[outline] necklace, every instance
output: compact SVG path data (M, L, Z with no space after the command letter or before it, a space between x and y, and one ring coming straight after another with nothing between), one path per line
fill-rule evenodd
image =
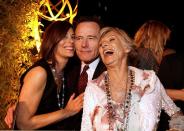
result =
M57 89L57 103L59 108L64 108L64 104L65 90L65 84L64 73L63 72L59 73L57 73L55 68L51 67L52 73L54 77L55 83L56 81ZM60 99L61 88L61 84L62 86L62 92L61 97Z
M129 116L129 112L131 104L131 90L135 80L135 75L134 75L132 70L130 70L130 75L128 75L130 82L131 83L129 89L127 90L126 88L125 97L124 103L123 107L124 106L123 110L124 114L123 119L124 123L123 121L123 127L120 127L122 128L117 130L119 130L126 131L127 129ZM107 109L108 115L109 119L108 117L109 122L108 120L109 126L109 131L112 131L113 129L113 125L112 125L114 118L115 120L116 114L113 107L111 93L110 94L110 89L109 76L107 75L109 74L105 75L105 85L106 89L107 101ZM125 114L126 113L128 114Z

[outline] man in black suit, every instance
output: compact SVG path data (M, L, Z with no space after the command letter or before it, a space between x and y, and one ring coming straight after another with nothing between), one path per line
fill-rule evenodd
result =
M99 39L100 35L99 33L101 28L101 24L97 18L93 17L81 17L81 18L77 24L75 30L75 41L76 55L77 55L72 62L72 65L71 62L69 67L68 65L67 73L66 78L67 76L67 93L68 99L74 91L76 95L79 95L78 88L78 84L81 72L82 72L85 65L89 65L89 69L87 71L88 76L88 80L92 80L97 78L102 72L106 70L106 68L102 62L99 57L98 44ZM76 130L80 130L82 115L82 111L77 114L65 120L65 124L61 124L65 126L64 130L65 129ZM71 123L75 123L72 125L71 127Z

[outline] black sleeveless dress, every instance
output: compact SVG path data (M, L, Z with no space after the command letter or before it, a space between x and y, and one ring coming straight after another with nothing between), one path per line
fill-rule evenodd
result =
M47 74L47 80L45 88L39 105L35 114L36 115L43 114L59 110L59 108L57 102L57 87L55 82L54 79L51 69L48 63L43 59L41 59L38 61L32 66L22 75L20 80L21 86L22 89L23 81L23 80L26 74L33 68L39 66L43 67L46 70ZM40 129L43 130L49 130L53 129L55 130L59 129L60 125L59 121L58 123L51 124ZM16 126L15 124L15 128L16 130Z

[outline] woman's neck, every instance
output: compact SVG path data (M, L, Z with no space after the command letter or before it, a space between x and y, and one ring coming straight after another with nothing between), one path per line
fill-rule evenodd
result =
M115 66L117 67L107 69L107 70L109 77L111 86L114 88L115 87L119 87L116 85L125 85L127 84L128 74L128 68L127 64L122 64L119 66ZM126 89L126 86L122 86L125 87Z
M56 56L56 61L55 68L57 73L62 72L66 65L68 61L68 59L66 58L61 58L60 56L59 60Z
M128 86L128 68L127 64L120 64L122 65L112 68L107 68L108 76L109 79L108 84L109 92L111 95L112 100L117 101L115 102L122 103L126 98L126 94Z

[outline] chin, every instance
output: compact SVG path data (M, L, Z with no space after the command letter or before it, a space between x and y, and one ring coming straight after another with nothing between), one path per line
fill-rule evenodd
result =
M91 59L91 58L87 56L83 57L85 56L81 57L79 57L81 61L90 61Z
M86 63L90 63L91 61L88 59L82 59L80 60Z
M74 55L74 53L69 53L64 56L68 57L73 57Z
M107 57L103 57L102 59L104 63L113 63L115 61L111 58Z
M103 62L106 66L110 66L114 65L114 61L103 61Z

